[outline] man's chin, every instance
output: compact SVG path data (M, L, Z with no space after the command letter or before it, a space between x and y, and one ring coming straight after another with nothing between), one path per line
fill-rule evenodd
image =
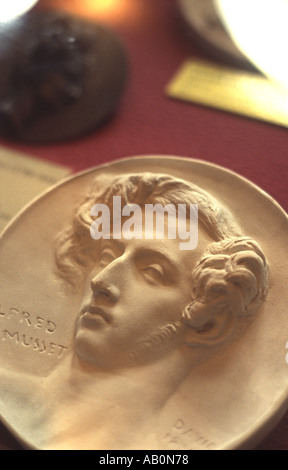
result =
M94 354L91 350L91 345L89 344L89 340L87 339L87 335L80 329L79 329L76 334L75 339L75 352L77 357L81 360L88 363L93 364L93 358Z
M86 364L102 370L110 370L118 368L117 359L118 355L111 352L111 348L109 348L109 351L105 351L105 347L95 341L95 336L93 340L89 338L89 334L87 334L87 331L82 331L81 329L76 333L75 340L75 346L74 350L76 355L79 360Z

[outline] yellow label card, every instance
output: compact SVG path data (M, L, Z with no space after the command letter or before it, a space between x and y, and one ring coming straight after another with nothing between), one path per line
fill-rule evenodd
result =
M1 147L0 150L0 232L15 215L27 204L33 199L50 186L56 183L69 174L70 170L66 167L45 162Z
M182 67L167 87L166 92L169 97L192 102L211 107L261 120L288 127L288 90L284 89L263 76L248 72L212 64L207 62L196 60L188 60Z

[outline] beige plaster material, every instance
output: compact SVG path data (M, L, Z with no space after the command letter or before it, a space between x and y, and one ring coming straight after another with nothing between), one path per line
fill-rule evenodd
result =
M287 216L275 201L251 183L228 170L200 161L176 157L152 156L130 158L92 169L68 180L47 192L17 217L6 230L0 239L0 412L3 421L27 448L42 449L138 449L173 450L253 448L272 428L287 409L288 367L286 362L287 324L287 268L286 253L288 238ZM92 239L90 229L95 217L90 216L92 205L102 203L113 210L113 196L121 196L122 205L137 204L144 210L145 204L197 204L199 213L198 246L192 250L180 250L179 238L158 237L158 231L131 239L112 236L99 240Z

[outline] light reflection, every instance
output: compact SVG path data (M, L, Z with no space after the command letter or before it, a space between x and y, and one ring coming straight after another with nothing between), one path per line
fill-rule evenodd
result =
M121 10L121 0L91 0L89 1L83 2L86 3L86 8L96 11L103 14L108 14L120 8Z
M0 22L4 22L12 20L26 12L34 6L38 1L38 0L11 0L6 2L2 2L2 5L0 5Z
M129 22L137 23L137 19L141 18L141 2L133 0L74 0L73 2L70 0L61 0L61 8L83 17L99 20L103 20L109 23ZM49 4L56 7L58 0L50 0Z
M224 24L237 45L260 70L269 77L274 79L288 87L288 70L286 61L288 37L288 0L214 0Z

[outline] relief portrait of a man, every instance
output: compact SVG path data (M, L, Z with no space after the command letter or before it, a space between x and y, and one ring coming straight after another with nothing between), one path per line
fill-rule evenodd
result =
M268 269L264 253L256 242L238 231L231 215L223 210L217 202L197 186L165 175L143 174L117 177L99 194L92 191L78 211L72 227L58 238L57 262L59 271L71 287L78 288L82 281L81 276L87 276L86 287L77 325L75 341L77 353L91 363L106 362L108 368L120 366L124 354L123 365L134 365L139 361L152 360L154 350L155 358L160 357L178 345L207 348L226 341L237 329L238 323L252 315L265 297L268 285ZM137 203L142 207L146 204L199 204L199 226L198 247L190 252L179 250L179 240L145 239L114 240L110 238L97 243L91 239L90 228L92 221L89 210L98 199L111 206L114 195L121 195L123 205ZM97 336L107 335L107 351L103 354L97 354ZM89 334L94 335L95 340L88 341Z

